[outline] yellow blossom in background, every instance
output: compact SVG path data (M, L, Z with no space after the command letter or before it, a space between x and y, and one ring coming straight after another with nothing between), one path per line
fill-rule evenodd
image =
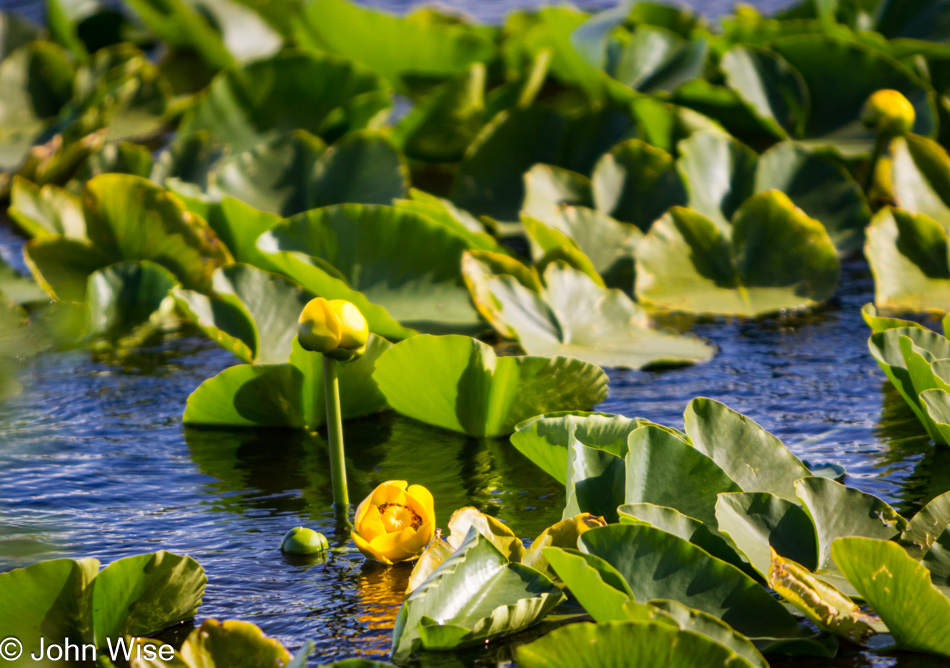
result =
M864 106L861 115L861 121L867 127L889 136L899 136L910 132L916 120L916 113L914 107L905 96L896 90L884 89L877 91L870 96Z
M407 481L388 481L378 486L357 508L354 526L351 536L359 549L367 558L390 564L418 557L434 536L434 502L431 493L421 485L407 486Z

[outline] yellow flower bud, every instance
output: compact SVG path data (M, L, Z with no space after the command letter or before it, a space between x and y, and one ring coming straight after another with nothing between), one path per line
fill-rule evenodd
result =
M353 532L351 536L357 547L366 557L387 564L413 559L419 556L434 536L434 502L431 493L421 485L407 486L407 481L389 481L378 486L357 508Z
M904 95L897 91L888 89L877 91L870 96L864 106L861 115L861 121L867 127L889 136L899 136L910 132L916 120L916 114L914 108Z
M328 357L341 361L351 361L364 354L369 334L368 323L355 305L344 300L329 300L319 297L310 301L304 308L298 321L298 341L305 350L322 353Z

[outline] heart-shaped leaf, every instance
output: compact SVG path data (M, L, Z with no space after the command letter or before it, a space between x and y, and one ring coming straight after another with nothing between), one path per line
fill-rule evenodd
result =
M474 436L500 436L513 432L516 425L529 417L558 410L588 410L606 397L607 374L594 365L570 358L512 357L497 357L490 347L474 339L462 336L438 336L420 335L400 342L377 361L374 378L390 405L399 412L417 420Z

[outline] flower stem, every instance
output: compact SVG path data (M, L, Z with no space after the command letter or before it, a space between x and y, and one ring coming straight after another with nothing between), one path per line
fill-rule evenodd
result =
M865 194L869 196L874 183L876 169L879 161L886 151L889 145L890 138L885 132L879 132L878 134L866 177L864 187Z
M334 504L337 514L346 517L349 504L345 463L339 385L336 360L323 356L323 371L326 402L326 412L331 468L331 476Z

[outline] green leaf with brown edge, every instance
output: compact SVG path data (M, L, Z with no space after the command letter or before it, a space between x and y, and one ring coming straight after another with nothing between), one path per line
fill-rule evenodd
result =
M776 191L754 194L737 211L727 236L712 221L691 210L675 207L655 224L636 248L636 294L639 301L651 306L677 311L755 317L778 311L815 306L831 297L838 282L839 263L835 249L824 227L795 207L785 194Z
M59 235L46 235L30 240L24 247L24 261L39 285L55 300L66 302L81 303L86 301L88 280L93 273L110 265L115 260L99 249L90 242L72 239Z
M948 262L948 232L938 223L924 214L914 214L904 210L884 207L878 212L867 229L865 252L875 279L875 306L893 312L950 311L950 266Z
M558 410L588 410L606 397L607 375L596 366L572 358L497 357L491 347L474 339L458 335L446 336L419 335L398 343L378 361L374 378L391 406L399 412L412 418L447 429L475 436L501 436L512 432L517 424L532 416Z
M630 139L616 146L598 161L592 176L592 190L596 209L605 213L620 221L634 224L644 232L672 206L685 205L687 198L683 184L676 170L672 156L664 151L637 139Z
M910 650L950 656L950 639L945 632L950 615L950 600L933 586L928 569L908 555L903 548L891 541L854 536L838 538L831 547L834 562L853 587L880 617L899 647Z
M777 438L752 420L717 401L703 397L697 397L692 400L684 413L685 429L694 447L715 461L744 492L769 492L790 501L797 501L796 481L811 475L809 471L793 453Z
M288 364L249 364L234 366L205 381L189 396L183 418L186 425L216 428L247 428L264 427L306 429L316 429L326 423L326 409L322 378L322 355L304 350L295 341ZM391 346L385 339L371 335L364 355L355 361L339 365L341 412L345 419L358 417L383 410L387 405L372 376L379 355Z
M768 583L783 599L791 604L820 629L833 633L859 645L865 644L876 632L875 628L879 620L865 613L849 598L834 587L814 577L810 571L791 560L782 558L772 549L771 556L771 564L768 570Z
M850 596L856 593L836 567L832 555L832 546L835 540L843 536L860 536L882 540L891 540L899 537L907 525L907 521L890 506L879 498L856 489L846 487L832 480L819 477L810 477L797 482L796 486L802 506L814 523L818 547L818 567L815 572L818 578L826 581Z
M517 650L518 665L528 668L623 668L631 665L646 668L752 668L752 664L725 646L702 634L677 628L661 621L647 623L639 621L573 624L556 630L530 644L520 646Z
M672 599L720 618L741 633L751 637L795 637L799 629L793 617L754 580L735 567L717 559L685 540L649 526L637 525L612 525L586 532L579 540L580 551L601 557L617 569L628 583L637 601L644 601L659 598Z

